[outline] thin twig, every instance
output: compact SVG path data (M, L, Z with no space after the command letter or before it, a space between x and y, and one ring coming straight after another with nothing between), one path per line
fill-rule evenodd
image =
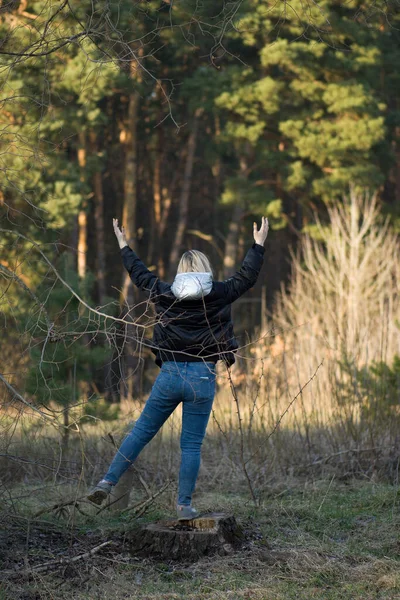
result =
M81 499L75 499L73 500L69 500L64 502L58 503L49 507L44 508L34 514L33 518L36 518L46 513L47 512L54 510L58 510L64 508L68 506L73 506L79 510L79 500ZM84 514L86 513L81 513Z
M318 513L320 512L325 501L329 492L333 482L335 478L335 473L332 477L327 490L325 494L317 511Z
M308 385L316 376L319 369L322 366L323 362L323 360L317 367L314 373L307 382L303 385L298 393L294 396L276 422L274 427L265 439L264 442L267 442L276 431L280 425L284 417L288 412L293 404L302 393L303 391ZM264 445L260 445L254 453L249 457L245 463L246 464L255 457L263 446Z
M257 506L257 499L250 476L247 469L247 464L244 458L244 434L243 430L241 413L240 409L240 405L236 390L232 380L231 371L230 367L227 367L228 377L232 394L236 405L237 411L239 428L240 438L240 459L242 468L247 481L250 492L255 506Z
M34 411L38 413L44 418L53 422L55 419L48 415L23 398L23 396L4 378L0 372L0 381L2 381L12 395L28 407Z
M65 565L72 564L81 560L89 558L105 547L113 543L110 539L93 548L89 551L74 557L70 558L60 559L56 561L52 561L45 563L26 569L3 571L3 574L10 575L18 575L43 572L53 568L58 568Z

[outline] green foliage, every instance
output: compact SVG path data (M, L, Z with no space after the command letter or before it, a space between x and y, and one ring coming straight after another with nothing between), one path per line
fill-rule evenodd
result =
M84 406L83 412L84 416L80 419L82 423L95 424L97 420L106 421L113 421L118 419L120 412L120 406L115 404L111 404L102 398L101 398L95 396L90 398Z
M293 218L297 229L313 232L313 211L325 216L325 204L339 202L350 187L381 189L385 208L400 228L396 171L398 158L400 63L400 18L391 1L368 14L358 0L341 3L337 1L270 3L265 0L244 0L224 29L223 20L232 8L231 4L189 1L172 5L166 2L133 3L128 1L95 4L85 1L69 3L52 21L41 49L48 51L57 37L67 42L83 22L99 34L83 37L43 56L15 58L2 53L0 177L0 217L12 220L20 232L42 245L56 240L67 245L75 244L78 211L88 212L88 250L94 249L97 235L93 217L96 198L92 174L100 172L106 220L112 210L120 211L125 188L129 94L137 90L140 96L137 123L137 225L145 230L140 242L142 253L164 262L174 238L179 194L183 180L186 141L195 109L203 108L188 212L200 221L193 226L202 229L211 208L215 217L212 234L217 234L222 244L234 206L243 208L243 225L261 215L267 215L275 232ZM98 367L103 349L83 343L82 332L90 322L64 290L51 289L46 305L65 337L55 344L45 343L31 322L32 302L16 293L13 283L3 311L28 321L38 339L29 386L32 394L61 403L79 395L78 383L84 381L86 369ZM40 40L55 5L44 0L29 2L29 17L10 4L0 25L3 51L17 52ZM29 242L21 242L7 234L4 238L7 264L22 264L31 289L36 289L46 272L42 262L38 267ZM159 248L155 241L153 208L155 193L155 156L160 157L161 205L171 200L167 226ZM86 285L85 298L89 299L94 287L74 279L72 287ZM119 286L118 278L106 274L107 285ZM141 69L135 70L135 57L141 49ZM276 248L288 247L283 234ZM49 291L42 287L39 295L45 300ZM85 154L84 167L79 159L80 151ZM197 210L206 197L208 205ZM284 250L276 250L283 262Z
M400 417L399 407L400 389L400 356L395 356L391 366L383 362L375 362L370 367L363 370L358 374L358 380L363 400L363 404L362 409L364 418L371 420L378 416L399 419Z
M103 327L101 320L95 319L87 310L83 311L79 302L61 282L57 281L49 290L42 284L36 293L43 301L54 324L54 336L44 335L46 329L40 319L29 318L25 326L36 341L30 352L31 363L26 380L26 391L40 404L48 405L52 403L65 407L77 404L84 399L80 383L89 381L92 370L101 367L110 356L110 350L97 342L98 329ZM65 254L61 258L61 268L65 280L74 289L80 289L77 275L71 268L71 257ZM81 282L81 287L90 293L94 278L89 275L87 281Z
M215 101L219 109L225 109L225 138L234 142L244 140L254 148L254 175L268 173L270 189L275 179L282 193L294 193L304 207L312 200L330 201L346 193L350 182L353 186L375 189L382 185L394 160L388 128L396 110L393 96L394 86L400 84L393 70L394 51L397 62L400 58L398 33L393 31L392 23L383 23L377 13L369 16L369 27L355 23L355 13L360 10L358 3L347 3L345 9L337 2L326 0L315 6L294 2L286 12L278 2L271 7L265 2L247 2L242 9L240 26L233 37L254 50L244 69L231 68L230 89L224 90ZM260 148L268 148L275 159L273 164L259 160ZM303 38L303 23L310 23L312 13L312 25ZM277 29L280 36L276 39L272 38Z
M72 99L79 105L84 106L87 112L87 117L89 121L95 120L99 115L99 111L93 111L93 107L106 96L112 95L116 77L119 75L119 71L114 63L111 62L98 64L88 61L86 57L94 52L95 48L92 42L85 40L82 46L84 52L80 52L70 58L65 65L60 64L53 72L54 81L53 86L54 92L61 93L63 98L73 95Z
M384 183L395 160L395 132L400 120L396 97L400 82L398 71L400 48L396 14L388 5L388 19L379 10L368 14L356 1L343 4L331 0L309 5L296 0L290 6L246 0L235 13L236 27L225 31L224 46L227 50L225 60L214 69L206 62L199 64L196 52L205 57L209 48L207 34L218 30L229 11L229 6L216 8L213 2L196 3L189 1L170 8L151 1L139 7L127 1L104 6L111 23L118 22L118 29L109 28L101 41L86 36L79 43L66 45L58 54L29 61L4 60L7 77L0 96L10 120L4 132L7 151L2 153L6 189L11 198L22 193L48 211L52 227L71 227L65 213L74 214L82 202L84 193L79 169L70 170L71 156L66 147L76 154L78 133L103 130L114 136L114 118L120 119L123 96L138 88L146 106L145 120L155 126L163 117L165 98L157 95L158 81L178 81L179 85L171 98L171 110L178 122L186 123L197 107L203 107L211 121L215 115L221 120L221 131L216 135L210 130L205 141L207 156L217 156L229 165L224 177L223 205L230 194L230 182L244 153L252 163L252 182L264 180L255 214L262 212L265 201L294 197L304 206L341 197L350 184L376 189ZM140 79L131 77L112 58L127 49L136 36L152 46L149 40L156 24L159 29L154 36L154 58L149 50L144 66L149 72ZM63 12L60 26L65 37L76 33L76 18L84 21L91 14L92 4L86 1L73 6L74 15ZM23 26L14 28L9 49L15 49L40 36L41 26L37 24L37 33ZM49 7L44 0L38 0L28 8L44 22ZM200 30L194 24L188 37L184 24L191 22L194 13ZM112 114L105 110L106 101L115 99L114 110ZM103 153L96 168L101 168L107 160ZM243 196L239 201L247 208L247 200ZM155 135L150 126L149 137Z
M378 426L385 422L392 424L400 419L399 403L400 391L400 356L396 355L391 366L382 361L376 361L362 368L356 368L353 363L346 361L341 362L342 372L345 376L342 386L344 392L343 402L355 403L360 409L360 416L368 426Z
M231 178L226 182L225 189L221 197L221 203L224 205L242 204L244 202L253 215L260 216L267 216L270 220L272 227L276 230L284 227L285 223L282 217L282 199L272 198L270 194L266 193L263 187L255 185L243 178L238 177L236 178Z
M46 199L41 204L42 209L47 213L47 223L49 227L56 228L62 228L70 224L70 221L73 214L76 214L82 200L82 196L80 194L74 193L72 184L61 180L56 180L54 186L54 192L48 194Z

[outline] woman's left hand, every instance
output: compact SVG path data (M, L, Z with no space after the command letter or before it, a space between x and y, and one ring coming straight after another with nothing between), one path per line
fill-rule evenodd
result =
M257 225L254 221L253 228L253 234L255 242L256 243L262 246L263 246L267 237L269 228L269 223L267 218L266 217L262 217L261 225L260 230L257 229Z
M114 232L117 238L120 248L121 249L126 246L128 245L126 238L125 228L122 225L120 230L118 224L118 219L113 218L113 222Z

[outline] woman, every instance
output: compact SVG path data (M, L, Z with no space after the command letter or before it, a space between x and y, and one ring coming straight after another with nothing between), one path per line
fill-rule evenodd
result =
M254 244L248 251L241 267L233 276L222 282L214 281L209 260L203 253L193 250L184 253L179 263L176 276L172 285L161 281L147 269L127 243L124 228L119 229L117 219L113 220L114 229L121 251L123 262L134 284L146 293L155 306L157 317L153 338L153 351L156 363L161 369L140 417L124 440L104 477L90 493L87 498L97 504L101 504L126 470L134 461L147 443L151 440L178 405L183 401L181 442L181 457L177 511L178 520L192 519L200 514L190 505L200 466L200 453L214 398L216 361L222 360L229 366L235 362L234 351L239 347L234 337L230 305L255 284L263 262L264 245L268 232L268 220L263 217L260 230L253 226Z

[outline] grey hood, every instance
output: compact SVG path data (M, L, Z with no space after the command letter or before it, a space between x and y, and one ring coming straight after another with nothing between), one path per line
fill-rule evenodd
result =
M213 282L211 273L191 272L177 274L171 287L171 290L175 297L180 300L193 299L199 299L207 295L211 292Z

